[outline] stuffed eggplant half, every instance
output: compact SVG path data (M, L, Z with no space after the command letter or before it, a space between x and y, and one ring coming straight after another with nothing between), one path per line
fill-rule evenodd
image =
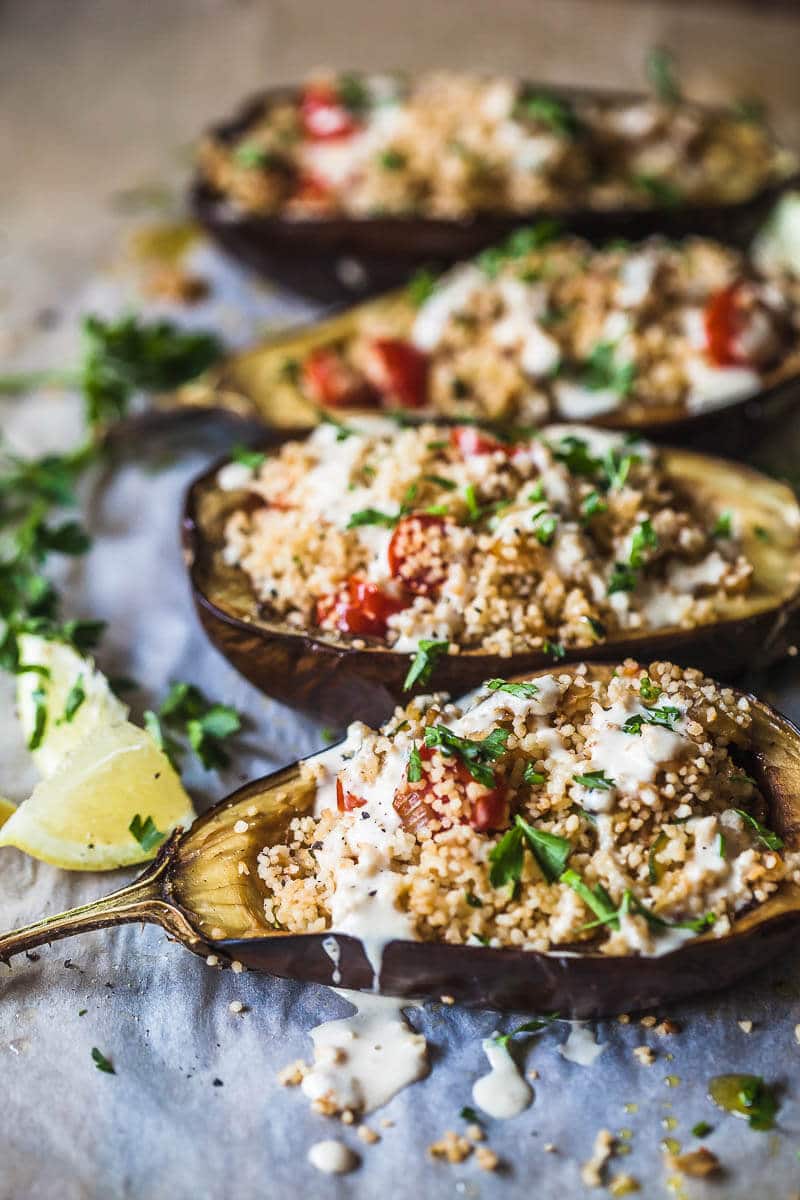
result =
M692 238L676 244L659 238L598 248L541 225L516 231L509 241L437 280L423 275L403 291L364 305L307 330L286 334L229 361L216 373L183 391L186 404L231 405L278 428L317 423L319 413L391 409L418 420L427 415L504 424L538 425L553 419L578 420L609 427L642 429L665 436L731 427L731 410L748 405L762 410L800 393L800 287L788 273L760 271L746 254L710 239Z
M680 654L707 668L729 673L783 653L800 592L800 511L791 490L741 466L686 452L657 450L648 443L582 426L553 426L503 442L473 426L423 425L399 429L384 421L351 426L324 424L303 440L289 440L273 455L257 455L212 469L191 488L185 518L185 541L198 611L210 636L240 671L270 694L340 722L351 716L381 719L404 692L433 684L457 695L490 676L536 669L558 659L607 658L637 651Z
M411 82L392 75L349 74L316 77L298 89L278 89L252 99L233 119L212 130L201 145L192 201L199 216L232 251L286 282L321 298L400 283L417 262L454 261L491 243L525 217L560 214L578 231L592 236L649 231L751 234L796 164L752 112L709 110L682 100L674 92L661 98L549 88L506 78L430 73Z
M464 1003L577 1017L605 1016L671 1002L734 981L792 947L800 920L798 833L800 829L800 733L767 705L667 661L642 665L631 661L563 667L515 680L497 677L455 705L440 696L419 697L378 730L354 723L345 741L322 754L247 785L172 839L142 878L110 897L0 937L0 960L63 936L122 922L154 921L195 952L285 977L420 998L450 997Z

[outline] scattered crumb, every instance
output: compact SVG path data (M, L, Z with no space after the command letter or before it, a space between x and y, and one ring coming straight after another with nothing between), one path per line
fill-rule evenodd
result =
M208 296L210 289L208 281L203 277L177 266L163 265L149 272L144 282L143 289L146 295L150 298L178 304L191 305L199 302Z
M534 1068L527 1072L527 1078L533 1080L537 1080L540 1078L540 1074L538 1070Z
M556 1153L557 1149L556 1145L552 1143L546 1143L543 1148L545 1152L550 1153Z
M622 1013L618 1016L617 1021L622 1025L628 1025L631 1020L630 1015Z
M449 1006L455 1005L455 998L451 995L447 994L440 996L440 1000L442 1004Z
M232 1013L239 1014L243 1012L245 1007L243 1003L238 1000L233 1000L229 1005L229 1011Z
M210 954L205 958L206 964L210 967L215 967L219 965L220 961L219 956L214 954Z
M634 1048L633 1053L641 1065L650 1067L655 1062L655 1053L651 1048L645 1045Z
M245 972L245 968L243 964L237 960L233 960L231 964L231 970L236 974Z
M350 1109L344 1109L340 1115L341 1122L347 1125L353 1125L355 1118L355 1113Z
M380 1123L383 1128L389 1128L393 1127L395 1123L392 1119L386 1118L382 1118Z
M612 1197L621 1197L640 1191L640 1186L637 1180L631 1175L622 1173L614 1176L609 1186L609 1192Z
M669 1019L665 1019L655 1027L655 1033L660 1036L666 1036L680 1033L681 1029L680 1025Z
M336 1103L332 1098L331 1092L325 1095L314 1099L311 1104L312 1110L321 1116L332 1117L338 1115L338 1108ZM352 1123L352 1113L351 1120L345 1123Z
M358 1136L361 1141L367 1144L374 1144L380 1140L380 1135L374 1129L364 1124L360 1124L356 1131Z
M753 1028L753 1024L752 1020L741 1020L737 1022L739 1027L744 1033L749 1034Z
M800 1045L800 1024L796 1024L794 1028L794 1034L796 1042Z
M496 1153L488 1146L478 1146L475 1150L475 1158L480 1168L486 1171L492 1171L496 1170L499 1164L499 1159Z
M667 1161L670 1168L680 1171L684 1175L697 1178L702 1178L718 1172L720 1168L720 1164L716 1155L703 1146L696 1150L679 1156L669 1156Z
M640 1025L646 1028L652 1028L656 1026L657 1022L657 1017L650 1015L640 1018Z
M473 1142L481 1142L485 1140L485 1132L481 1126L477 1123L473 1123L468 1125L465 1131L466 1136Z
M452 1164L457 1164L469 1157L473 1150L472 1144L464 1137L458 1135L453 1131L446 1131L442 1138L428 1146L428 1153L431 1157L444 1159Z
M281 1086L297 1086L302 1082L306 1068L306 1064L302 1059L298 1059L281 1069L277 1075L277 1080Z
M596 1136L592 1156L581 1168L581 1178L585 1186L593 1188L604 1186L602 1176L603 1170L614 1149L614 1137L607 1129L601 1129Z

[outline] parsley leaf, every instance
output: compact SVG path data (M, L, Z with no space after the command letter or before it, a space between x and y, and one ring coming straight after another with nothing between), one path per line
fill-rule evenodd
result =
M129 831L145 852L149 852L165 839L166 835L158 830L151 815L143 821L138 812L133 818L129 826Z
M660 708L648 709L641 713L632 715L626 719L622 726L623 732L633 735L641 735L641 731L644 724L664 727L674 731L675 724L682 715L681 710L672 706L664 706Z
M610 390L623 397L628 395L633 385L636 371L635 364L631 362L622 364L616 361L616 344L605 340L597 343L583 364L579 377L580 383L590 391Z
M429 299L436 289L437 283L437 276L428 269L423 268L414 275L407 286L408 299L415 308L419 308Z
M490 870L489 879L492 886L498 888L511 884L517 886L521 877L524 859L524 846L522 830L516 825L511 827L489 853Z
M519 119L529 119L538 122L546 127L557 136L572 139L577 138L583 131L583 126L572 104L566 99L551 92L526 90L514 106L514 115Z
M495 783L494 773L489 764L501 757L505 750L510 731L502 728L495 729L483 740L474 740L460 737L443 725L428 726L425 731L425 745L429 748L438 748L446 756L458 755L474 779L490 789Z
M407 780L412 783L420 782L423 774L421 757L418 749L415 745L410 752L407 770Z
M373 508L366 508L352 514L345 529L350 529L370 525L380 525L390 528L394 528L402 514L388 514Z
M521 698L532 699L538 694L539 690L538 686L531 681L511 682L502 679L496 678L487 681L486 686L492 691L502 691Z
M733 809L755 832L757 836L757 840L766 848L774 851L781 850L784 846L784 840L778 835L770 830L753 816L745 810L738 809Z
M557 661L563 659L566 654L566 650L563 644L544 639L542 643L542 652Z
M638 580L636 569L625 563L615 563L614 567L608 580L607 593L611 595L618 592L630 592L635 590Z
M515 824L522 832L547 882L552 883L559 879L563 872L572 849L571 843L566 839L548 832L540 830L526 822L518 813L515 818Z
M428 683L439 658L448 653L450 641L439 641L428 639L421 639L416 653L403 685L403 691L408 691L416 684L424 684Z
M91 1050L91 1057L97 1069L108 1074L116 1074L115 1069L111 1062L106 1058L98 1048L94 1047Z
M645 519L635 529L632 536L629 557L629 562L632 567L637 568L642 567L645 550L657 548L659 543L657 535L649 519Z
M468 906L474 908L483 908L483 901L478 897L469 891L465 893L465 900Z
M84 679L83 674L79 674L75 682L72 686L66 698L64 710L61 720L67 723L72 721L86 699L86 693L84 687Z
M230 456L233 461L249 468L254 471L258 470L266 460L267 456L265 453L252 449L242 445L236 445L231 449Z
M595 915L598 919L598 923L619 926L619 911L604 888L599 884L594 888L590 888L576 871L568 868L561 877L561 882L572 889Z
M729 538L732 533L732 522L733 514L729 509L719 514L712 529L712 536L719 538Z
M652 48L647 57L646 64L646 72L648 80L657 98L665 104L678 104L682 98L682 93L675 74L675 56L667 47L657 46Z
M525 767L523 774L523 782L529 785L534 786L541 785L546 781L546 777L544 773L536 771L532 763L528 762Z
M482 1124L481 1119L474 1108L470 1106L463 1106L459 1114L462 1119L474 1124Z
M573 776L574 782L590 789L609 790L616 787L616 781L607 776L603 770L597 770Z
M41 687L37 687L32 694L32 698L34 705L34 718L33 727L28 742L28 749L32 751L39 748L43 740L47 722L47 694Z
M581 512L583 519L588 520L594 516L607 511L608 507L606 502L597 491L592 491L585 497L581 503Z

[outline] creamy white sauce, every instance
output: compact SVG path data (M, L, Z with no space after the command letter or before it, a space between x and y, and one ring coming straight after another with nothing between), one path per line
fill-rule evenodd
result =
M217 486L224 491L233 491L247 488L254 478L254 471L243 463L233 462L228 462L217 473Z
M500 723L509 716L546 715L554 712L564 689L553 676L543 676L534 680L538 693L531 699L500 690L490 692L481 698L460 717L451 723L450 728L461 737L485 730L495 723Z
M310 1164L320 1171L327 1174L343 1174L352 1171L358 1164L358 1158L350 1148L337 1139L327 1139L314 1143L309 1149L307 1157Z
M694 564L685 564L678 562L673 562L668 565L667 578L670 585L682 592L693 592L702 587L715 587L720 583L726 572L728 564L719 552L714 550L698 563Z
M527 285L518 279L500 280L497 289L504 301L505 313L491 328L491 339L501 348L517 348L521 370L533 377L539 377L550 373L560 361L560 349L557 342L540 327L537 320L545 313L547 301L545 289L540 285Z
M494 1036L483 1041L483 1048L490 1065L489 1073L479 1078L473 1085L472 1097L476 1105L491 1117L498 1119L508 1119L518 1115L533 1102L533 1090L521 1075L518 1067L505 1045Z
M658 266L658 259L652 251L645 250L626 257L621 267L617 301L622 307L638 308L650 294Z
M677 720L674 730L659 726L643 724L639 735L623 732L622 726L627 718L646 711L637 702L635 696L629 695L624 700L616 701L607 710L595 709L586 740L585 753L590 765L580 768L579 775L601 769L623 789L636 789L640 785L653 782L660 768L666 763L684 758L693 745L685 736L685 724L682 718Z
M606 1044L598 1044L595 1033L586 1022L572 1022L567 1040L557 1047L559 1053L564 1059L577 1065L588 1067L604 1052Z
M469 302L474 294L485 286L485 275L474 265L466 265L451 272L439 283L433 293L418 310L412 329L411 340L419 349L430 352L436 348L442 339L447 325L453 315L462 310Z
M333 984L338 985L341 981L341 972L339 968L340 958L341 953L339 944L335 937L329 936L322 940L322 948L331 960L333 967L331 978Z
M326 1022L311 1030L314 1047L314 1063L303 1079L302 1090L311 1100L332 1097L338 1108L367 1114L384 1105L398 1092L423 1077L428 1071L427 1048L424 1036L413 1031L402 1016L402 1008L408 1001L345 991L339 991L357 1010L352 1016Z
M558 380L554 387L557 410L560 416L570 419L583 419L616 410L622 401L619 393L611 389L589 389L576 382L568 380Z
M695 411L713 408L756 393L760 389L761 381L757 372L747 367L735 366L713 366L699 358L689 358L686 363L686 371L690 386L687 402L688 409Z

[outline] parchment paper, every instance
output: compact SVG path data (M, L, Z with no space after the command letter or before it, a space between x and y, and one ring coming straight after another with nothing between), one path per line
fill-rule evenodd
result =
M719 1183L686 1182L687 1196L787 1198L800 1188L799 1048L794 1030L800 1019L800 969L787 961L736 992L656 1015L678 1021L683 1032L666 1038L633 1023L601 1022L596 1033L607 1049L590 1069L565 1062L556 1051L569 1029L561 1023L515 1047L527 1068L539 1070L534 1106L510 1123L486 1121L489 1142L507 1165L491 1176L469 1161L457 1167L430 1161L425 1148L447 1129L464 1130L458 1110L470 1102L471 1083L485 1068L480 1038L519 1023L518 1019L433 1005L411 1011L410 1021L429 1037L432 1072L369 1121L381 1134L381 1143L364 1148L350 1129L343 1137L364 1159L358 1173L337 1179L321 1176L305 1160L311 1142L343 1133L340 1125L312 1114L300 1093L277 1085L279 1067L311 1050L306 1030L321 1020L348 1011L345 1002L326 989L213 970L152 928L127 927L45 947L38 958L0 969L0 1065L4 1118L0 1124L0 1197L4 1200L195 1200L304 1196L368 1198L520 1197L553 1200L583 1195L579 1172L599 1128L629 1132L630 1154L612 1161L610 1173L631 1172L645 1197L671 1196L659 1144L665 1136L695 1147L689 1131L701 1119L714 1125L706 1144L721 1158L727 1172ZM95 546L84 563L71 564L62 577L70 615L105 617L110 627L99 660L110 673L132 675L143 682L135 713L159 700L171 679L186 678L247 713L252 725L234 767L222 775L190 774L200 808L247 779L322 746L319 728L253 691L205 641L191 606L179 551L178 515L186 482L225 446L208 438L201 444L136 446L121 467L92 479L85 497ZM8 849L0 850L0 925L6 929L112 890L129 876L65 874ZM190 314L194 325L223 322L232 341L243 342L270 321L297 318L303 307L263 292L206 248L198 249L196 264L215 281L213 300ZM777 1085L782 1096L776 1135L757 1133L713 1108L704 1093L709 1076L724 1071L753 1071ZM3 409L3 433L27 453L62 445L77 428L74 400L44 393ZM115 312L126 299L119 281L97 278L63 311L63 335L47 337L47 354L72 358L76 314L87 309ZM10 688L3 679L0 791L20 800L34 777L11 714ZM778 701L800 716L795 670L790 664L777 673ZM115 1063L116 1076L99 1073L89 1055L94 1045ZM640 1066L632 1049L647 1043L657 1052L654 1066ZM36 362L36 339L25 346L25 360ZM247 1005L241 1016L227 1009L234 998ZM738 1028L737 1020L753 1021L750 1035Z

